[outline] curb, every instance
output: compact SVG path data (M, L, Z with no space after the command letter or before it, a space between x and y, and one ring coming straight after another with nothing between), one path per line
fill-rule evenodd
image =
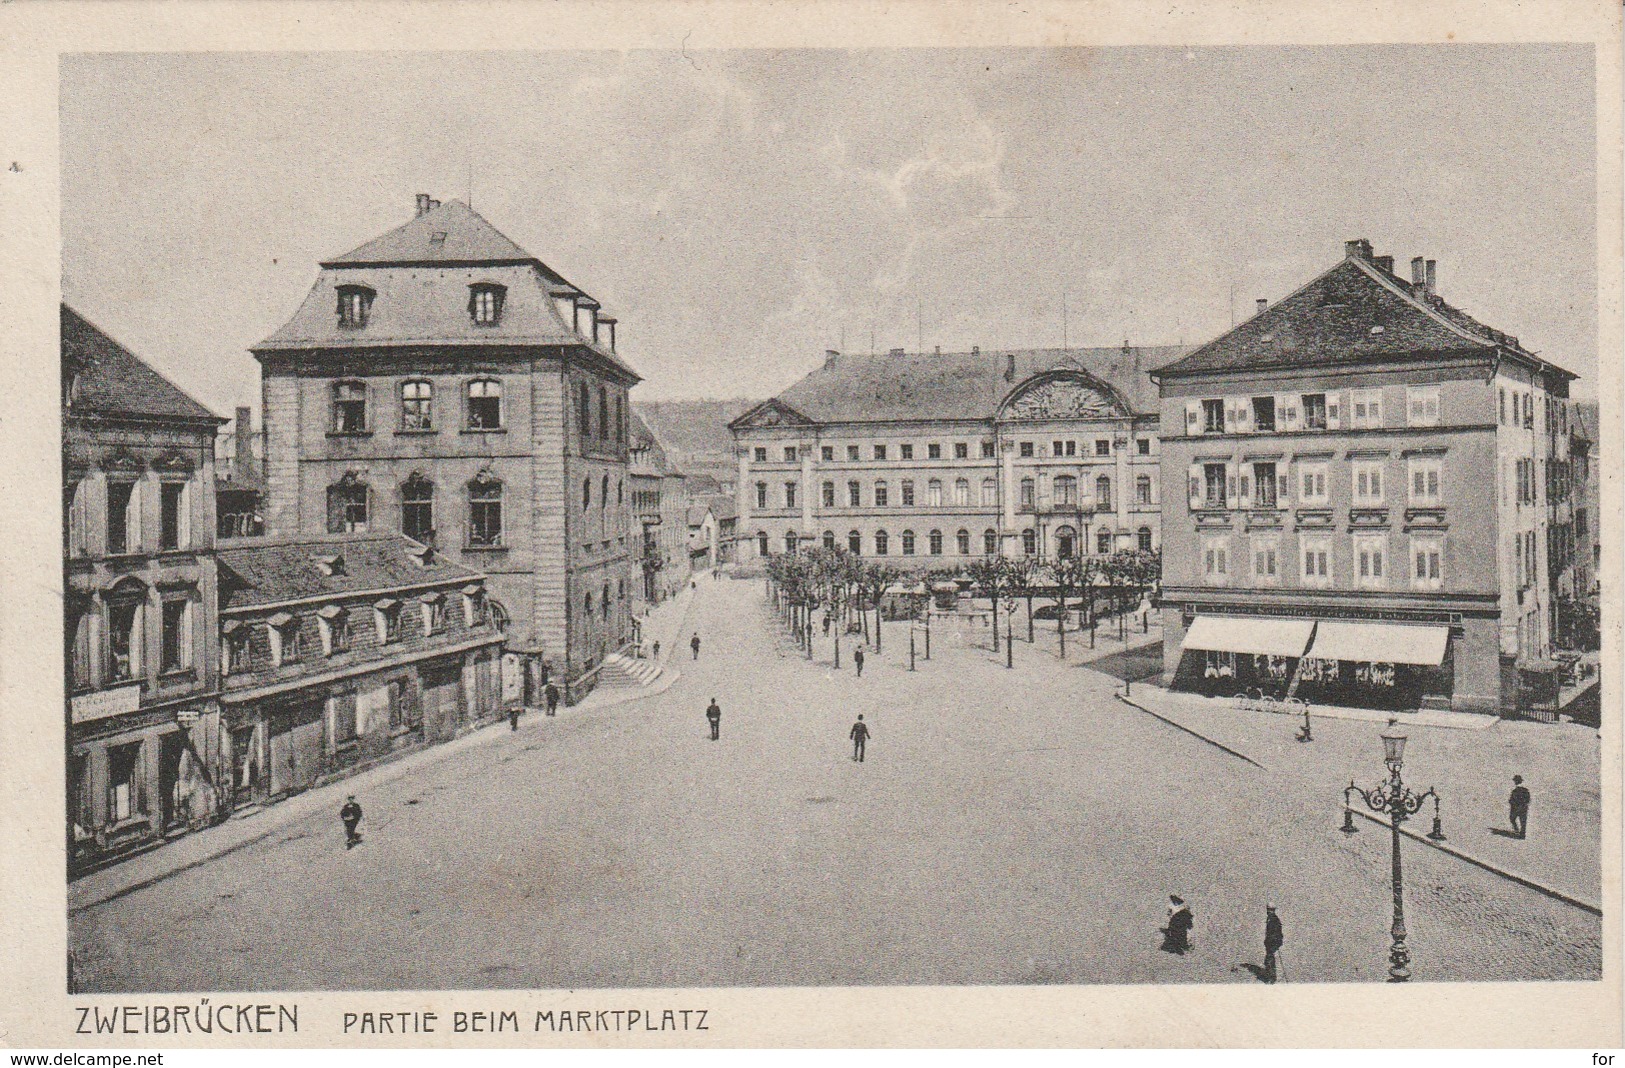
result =
M1114 693L1114 697L1119 701L1143 712L1173 727L1262 770L1267 770L1264 765L1241 753L1169 718L1151 710L1119 693Z
M1603 914L1600 906L1580 899L1530 878L1475 857L1443 843L1429 838L1401 824L1401 834L1413 840L1533 890L1543 895L1599 917ZM1355 809L1349 809L1355 814L1385 829L1390 828L1392 824L1369 813Z

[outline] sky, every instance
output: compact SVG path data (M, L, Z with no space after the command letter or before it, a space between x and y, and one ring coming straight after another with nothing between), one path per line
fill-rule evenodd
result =
M618 320L618 351L645 377L634 398L769 397L820 365L828 347L848 352L1123 344L1201 344L1248 314L1258 296L1278 300L1340 260L1345 239L1363 237L1404 265L1415 254L1437 259L1441 296L1583 378L1575 392L1595 397L1597 267L1594 73L1590 46L1396 46L1392 47L819 50L478 53L95 54L64 57L61 78L63 298L220 414L259 403L258 366L246 350L289 319L314 281L319 264L409 220L415 193L466 199L497 228L592 295Z

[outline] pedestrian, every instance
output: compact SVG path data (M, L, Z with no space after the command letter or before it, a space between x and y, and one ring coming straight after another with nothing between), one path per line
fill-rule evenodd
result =
M1509 796L1509 820L1514 835L1520 839L1526 838L1529 806L1531 802L1531 794L1528 788L1523 785L1522 775L1514 775L1513 780L1514 786Z
M355 795L348 795L345 805L341 808L340 817L345 829L346 837L346 849L352 848L362 840L358 830L359 824L363 816L362 808L357 801Z
M653 659L658 660L660 655L660 642L657 640L653 642L652 649L652 653Z
M697 590L697 581L691 580L691 590Z
M822 619L822 631L824 636L828 636L831 625L831 617L827 614L825 614Z
M1266 904L1266 921L1264 941L1265 955L1262 978L1264 982L1273 984L1277 981L1278 955L1284 941L1283 927L1275 906L1271 904Z
M690 644L692 655L692 659L697 661L700 652L701 644L701 639L697 633L692 636Z
M555 716L560 699L560 692L557 686L552 682L547 682L545 689L545 697L548 716Z
M1191 933L1193 926L1193 917L1191 911L1179 895L1170 895L1167 922L1162 931L1164 935L1163 950L1183 956L1191 947Z
M857 677L861 678L863 671L865 657L862 647L857 647L853 653L853 658L856 670Z
M859 714L856 721L849 732L849 736L853 743L853 760L857 762L864 762L866 741L870 734L870 730L863 720L863 715Z
M710 726L711 740L719 740L721 710L715 697L713 697L706 711L706 717Z
M521 707L517 704L509 709L509 715L511 731L516 732L518 728L521 711Z

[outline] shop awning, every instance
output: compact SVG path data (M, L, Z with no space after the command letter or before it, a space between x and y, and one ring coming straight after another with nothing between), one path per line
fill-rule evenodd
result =
M1436 666L1442 663L1448 644L1449 632L1446 626L1330 621L1322 621L1318 623L1314 643L1308 654L1318 659L1411 664Z
M1278 619L1253 617L1197 616L1186 633L1182 648L1209 651L1300 657L1309 643L1314 623L1309 620Z

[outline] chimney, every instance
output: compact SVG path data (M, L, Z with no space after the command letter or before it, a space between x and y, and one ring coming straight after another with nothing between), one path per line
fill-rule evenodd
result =
M1411 271L1411 280L1413 289L1420 290L1425 286L1425 259L1421 256L1416 256L1410 261Z
M616 327L619 320L608 316L602 316L596 321L599 327L597 340L601 343L606 345L609 350L613 352L616 348Z
M1122 344L1122 352L1125 357L1131 353L1131 347L1128 339L1126 337Z
M935 346L934 354L940 356L941 354L941 348L940 344Z
M1425 265L1425 284L1427 294L1432 297L1437 295L1436 280L1436 261L1432 259L1427 259Z
M973 345L972 350L972 356L979 356L980 352L979 345Z
M431 209L432 201L430 195L425 193L420 193L416 195L416 215L421 216L425 214Z
M1372 256L1372 247L1369 240L1362 238L1345 241L1345 254L1349 257L1369 261Z
M900 357L905 354L905 350L900 347L893 348L888 351L888 356L895 357Z
M428 204L429 210L438 209L441 205L441 201L437 199L431 199Z
M1013 354L1006 354L1006 364L1004 374L1004 380L1010 382L1014 380L1015 374L1015 358Z
M251 408L244 406L240 406L235 409L233 436L234 442L233 473L236 478L242 478L248 476L249 466L253 460L253 453L251 421Z
M1390 255L1375 256L1373 261L1376 266L1383 271L1389 274L1393 274L1394 268L1394 257Z
M835 349L826 349L824 365L826 369L832 369L835 365L840 354L839 350Z
M1264 313L1268 307L1268 302L1267 298L1256 298L1256 310L1255 314L1260 315Z

